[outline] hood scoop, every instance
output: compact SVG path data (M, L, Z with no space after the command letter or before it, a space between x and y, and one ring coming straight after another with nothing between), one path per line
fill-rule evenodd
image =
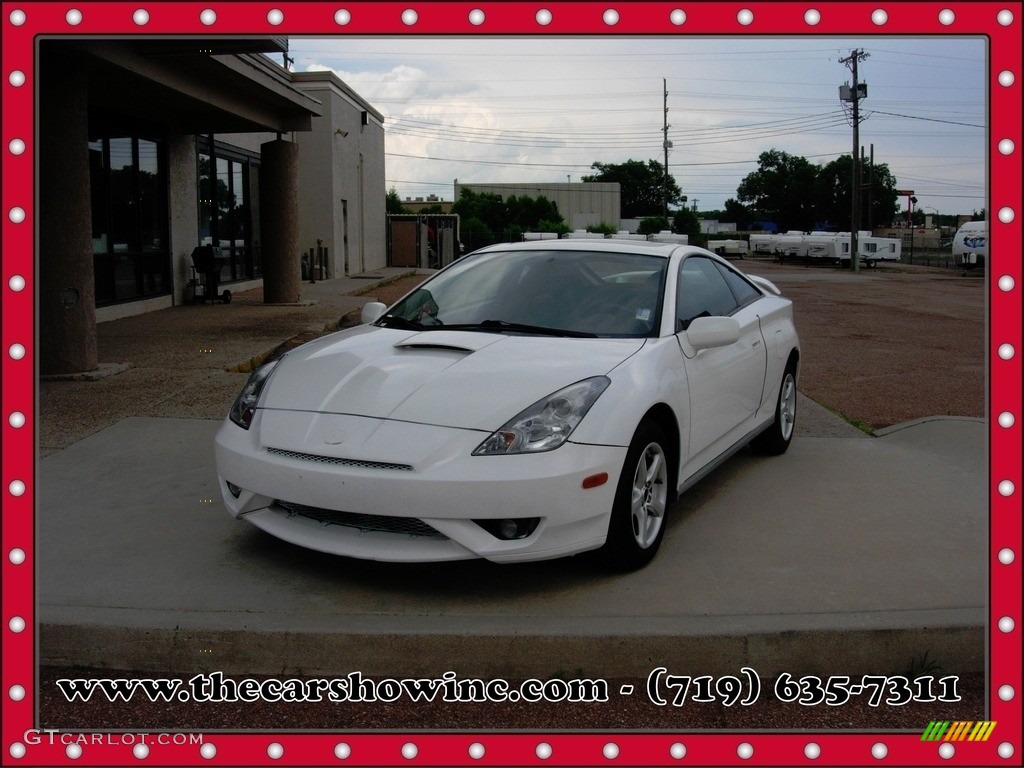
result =
M502 340L506 338L500 334L460 331L447 331L439 330L422 332L406 338L394 344L395 349L428 350L446 350L462 352L467 354L476 352Z

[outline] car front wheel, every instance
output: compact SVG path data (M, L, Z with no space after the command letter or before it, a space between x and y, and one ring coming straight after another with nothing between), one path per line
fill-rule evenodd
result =
M653 423L645 422L640 425L629 448L617 489L609 525L608 535L603 552L608 563L617 570L635 570L648 564L656 554L663 538L665 518L670 498L670 465L663 431Z

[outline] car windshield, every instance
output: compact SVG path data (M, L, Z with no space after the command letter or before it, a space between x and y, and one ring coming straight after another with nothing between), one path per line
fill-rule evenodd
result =
M642 337L657 335L667 261L660 257L634 254L581 251L525 250L479 253L460 260L398 303L378 321L381 325L422 330L478 330L490 332L595 337Z

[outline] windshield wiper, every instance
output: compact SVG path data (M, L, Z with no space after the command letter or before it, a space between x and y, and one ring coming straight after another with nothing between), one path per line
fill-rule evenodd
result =
M397 315L386 315L377 320L377 325L384 327L390 327L408 330L424 330L424 327L418 323Z
M486 320L475 324L457 324L444 326L443 330L463 330L506 333L518 333L576 338L596 338L597 334L592 333L509 322L501 320Z

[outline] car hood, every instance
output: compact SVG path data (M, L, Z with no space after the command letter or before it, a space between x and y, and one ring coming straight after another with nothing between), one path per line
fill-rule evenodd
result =
M344 414L453 427L491 431L539 399L581 379L607 373L642 348L644 339L589 339L507 335L496 333L453 331L410 332L366 325L312 342L290 352L275 369L261 398L260 408Z

